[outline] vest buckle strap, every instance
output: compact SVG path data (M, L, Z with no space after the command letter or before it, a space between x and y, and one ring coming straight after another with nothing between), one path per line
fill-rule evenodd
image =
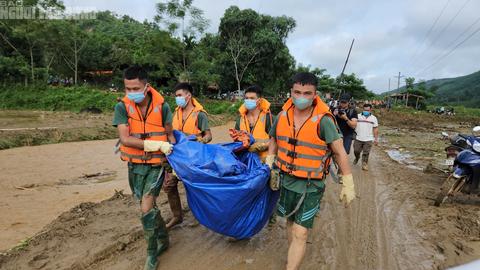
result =
M143 160L148 160L152 159L152 154L150 153L146 153L148 154L144 154L143 157L142 155L140 159Z
M297 158L298 155L299 154L293 151L287 150L286 156L287 155L289 157L293 158Z
M291 144L292 145L296 146L298 142L298 140L290 137L288 137L287 143Z
M296 170L296 166L294 164L288 163L287 164L283 164L286 166L287 170L291 171L295 171Z

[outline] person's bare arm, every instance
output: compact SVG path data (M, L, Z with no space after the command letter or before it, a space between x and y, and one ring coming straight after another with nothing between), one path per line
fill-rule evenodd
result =
M124 124L119 124L117 127L119 134L120 141L122 145L139 149L144 149L144 144L143 140L134 137L129 135L129 129L128 125Z
M204 133L202 137L204 142L207 143L211 141L212 139L212 134L210 129L209 129L205 131L204 132Z
M340 168L340 170L342 173L342 175L346 175L351 174L351 168L349 163L347 153L346 155L345 149L343 145L343 141L341 138L336 140L329 144L330 148L332 151L336 162Z
M176 140L173 134L173 128L171 123L167 123L169 124L165 124L165 129L167 136L169 142L173 144L177 143L176 142Z
M378 144L378 127L374 127L373 129L374 139L374 143L377 144Z
M340 118L346 121L347 124L350 128L355 129L357 125L357 120L356 118L350 119L348 118L347 113L346 115L345 113L341 115Z
M268 155L276 155L277 153L277 146L275 138L271 137L268 143Z
M347 122L347 124L348 124L350 128L355 129L357 125L357 119L355 118L351 119L350 118Z

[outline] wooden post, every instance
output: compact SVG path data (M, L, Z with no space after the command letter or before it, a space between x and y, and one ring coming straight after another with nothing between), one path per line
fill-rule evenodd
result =
M418 110L418 106L419 98L421 98L417 96L416 104L415 108Z
M408 96L409 96L407 92L406 97L406 107L408 107Z

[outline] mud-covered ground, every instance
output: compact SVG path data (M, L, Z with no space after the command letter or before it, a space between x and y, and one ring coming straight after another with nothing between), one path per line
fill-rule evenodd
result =
M22 148L0 151L0 163L4 172L0 181L0 217L1 243L9 242L1 248L8 249L23 239L22 243L0 255L0 269L142 269L145 252L145 246L140 225L138 207L128 193L125 167L111 152L112 141L95 141ZM373 148L369 172L364 172L354 165L354 176L358 197L349 208L344 208L338 201L339 186L329 179L321 210L310 234L303 269L439 269L480 258L480 198L476 196L461 196L438 207L433 207L433 200L445 176L438 170L426 173L421 170L426 164L436 161L422 162L421 155L407 135L411 132L429 133L436 141L434 134L444 128L440 122L439 130L420 129L417 125L407 126L390 122L387 115L383 120L390 125L381 129L384 134L381 146ZM282 269L286 261L287 243L284 220L279 219L274 226L268 227L251 239L233 243L201 226L191 228L192 217L185 202L183 207L188 219L183 224L170 232L172 247L160 257L160 269ZM409 151L413 163L400 163L390 159L387 150ZM158 200L164 217L170 218L166 196L162 193ZM225 132L227 125L213 129L217 141L226 140ZM32 167L20 162L26 156L42 156ZM67 153L78 152L78 159L71 160ZM387 135L400 128L402 136ZM103 201L114 194L114 189L125 191ZM406 141L400 140L390 143L396 137L405 137ZM423 135L412 141L424 140ZM77 169L86 165L90 170ZM430 148L429 139L424 148ZM435 154L432 148L428 153Z

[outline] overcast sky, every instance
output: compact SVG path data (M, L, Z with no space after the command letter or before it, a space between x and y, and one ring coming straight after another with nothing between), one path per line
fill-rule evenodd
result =
M336 77L341 71L351 40L356 38L346 73L355 73L362 78L369 89L377 93L388 90L388 82L390 77L392 90L397 87L397 79L393 77L400 71L404 75L426 80L436 78L453 77L470 74L480 69L480 0L323 0L194 0L194 5L203 10L210 21L209 32L217 32L220 19L225 9L234 4L242 9L251 8L258 12L275 16L286 15L294 18L297 26L286 42L297 63L326 69L328 74ZM155 15L155 0L118 0L114 1L100 0L64 0L65 6L93 7L99 10L111 10L119 14L126 14L138 20L152 20ZM446 56L455 46L474 33L474 35L453 51L450 55Z

